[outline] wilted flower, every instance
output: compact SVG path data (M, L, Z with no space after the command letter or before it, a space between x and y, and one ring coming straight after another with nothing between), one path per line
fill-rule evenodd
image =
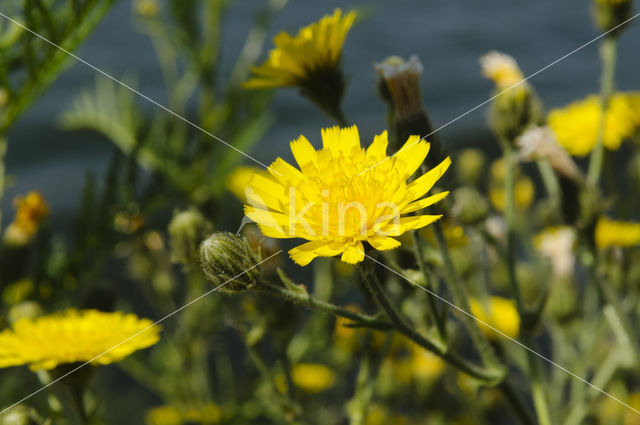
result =
M557 172L575 181L582 182L583 176L577 165L567 152L557 142L554 134L549 127L534 126L525 131L521 136L516 139L516 144L520 150L519 153L520 158L526 161L530 161L547 160Z
M323 364L311 363L300 363L293 366L291 372L291 378L295 386L309 393L318 393L326 390L334 385L336 378L335 372L329 367Z
M599 96L591 95L586 98L572 103L562 108L555 109L549 112L547 119L548 124L555 135L559 144L567 150L571 155L584 156L590 153L596 145L599 135L601 115L601 102ZM617 150L623 141L633 135L637 128L640 115L640 110L634 107L634 97L623 93L616 93L610 99L605 115L603 143L606 148L612 150Z
M347 34L353 24L356 14L352 11L343 16L341 9L336 9L331 16L327 16L301 29L294 38L286 32L279 33L274 39L275 48L270 52L267 60L260 66L252 69L255 76L245 83L246 88L257 89L281 87L298 87L303 94L326 111L333 115L337 111L344 92L345 85L340 63L343 45Z
M517 337L520 327L520 318L513 300L503 298L495 296L491 296L486 300L470 299L471 314L480 321L486 324L479 323L480 329L489 338L498 339L502 336L493 329L487 326L488 325L502 333L512 338Z
M416 136L411 136L393 158L386 155L388 141L386 131L376 137L367 150L361 147L357 126L346 128L335 127L322 130L323 148L317 151L303 135L290 145L300 170L279 158L269 167L270 179L257 175L251 180L246 215L257 223L266 236L277 238L302 238L310 241L289 251L293 260L300 265L306 265L316 257L342 255L341 260L350 264L363 261L365 240L377 250L389 250L399 246L400 242L393 238L411 230L421 228L439 219L441 215L421 215L402 217L402 215L418 211L443 199L448 191L423 198L451 164L448 158L427 173L408 183L407 181L424 161L429 150L429 144Z
M574 248L576 237L572 228L568 226L560 226L556 227L551 227L538 234L534 239L534 245L539 252L550 261L554 275L561 277L568 277L573 275L575 260Z
M640 244L640 223L621 221L614 221L603 215L597 222L595 230L595 242L597 247L602 249L610 247L631 247Z
M11 222L5 231L4 238L6 244L13 246L21 246L27 244L33 237L37 231L41 223L45 220L49 213L49 208L41 194L37 191L30 191L25 197L16 197L13 202L16 213L13 222Z
M134 315L117 312L110 313L93 310L69 310L41 317L34 319L24 318L13 324L12 328L0 332L0 368L28 364L31 370L52 369L61 364L66 364L90 361L94 364L109 364L121 360L136 351L153 345L159 340L160 326L154 325L149 319L140 319Z

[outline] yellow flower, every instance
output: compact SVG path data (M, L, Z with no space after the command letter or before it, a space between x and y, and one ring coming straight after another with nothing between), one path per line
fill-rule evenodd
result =
M599 97L594 94L584 99L570 104L562 108L551 110L547 117L548 125L555 134L558 143L573 155L584 156L590 153L596 145L599 133L601 114L601 106ZM634 108L635 96L622 93L616 93L611 98L605 116L604 133L603 142L605 147L611 150L618 149L622 141L632 136L637 127L640 120L640 113L637 108Z
M514 202L517 208L525 209L529 207L534 199L535 195L535 187L532 181L527 176L517 178L514 188ZM496 210L500 212L504 211L506 205L505 192L504 186L495 184L489 188L489 196L491 203Z
M613 246L624 247L631 247L640 244L640 223L617 221L613 221L606 217L601 217L596 224L595 235L595 242L597 247L602 249Z
M428 172L409 183L407 181L423 162L429 150L429 143L420 140L419 136L411 136L397 154L390 158L386 154L388 142L386 131L376 137L367 150L361 147L357 126L342 129L335 127L322 130L323 148L317 151L303 135L291 143L291 149L300 169L296 168L279 158L268 168L270 179L255 174L251 181L245 214L257 223L266 236L277 238L302 238L310 241L289 251L293 261L304 266L318 256L328 257L342 254L342 261L353 264L364 260L364 248L362 242L366 241L378 250L389 250L399 246L400 242L393 238L413 229L421 228L439 219L441 215L420 215L401 217L401 215L418 211L443 199L449 192L423 197L443 174L452 161L448 158Z
M245 191L248 186L251 179L254 174L262 174L264 178L269 175L266 171L260 168L251 166L241 166L234 169L227 178L225 183L230 192L238 199L243 202L246 202L246 196Z
M513 300L492 296L484 302L477 299L470 299L471 314L476 318L506 335L513 338L518 336L520 325L520 319L515 304ZM500 339L500 334L482 323L479 323L481 330L489 338L496 339Z
M261 66L251 69L256 76L245 83L245 88L257 89L268 88L298 86L306 86L317 74L330 73L337 69L340 59L345 38L355 19L356 14L352 11L343 16L341 9L336 9L332 16L326 15L321 19L301 29L294 38L286 32L279 33L274 39L275 48L270 52L267 60Z
M335 372L332 369L325 365L312 363L301 363L294 366L291 371L291 377L294 384L299 388L309 393L319 393L333 386L336 378Z
M503 53L495 51L491 51L480 58L480 62L484 76L494 81L494 82L499 89L504 89L514 85L523 80L524 76L519 68L517 63L513 57Z
M184 421L190 423L197 423L205 425L214 424L220 423L222 417L220 408L215 404L211 403L207 403L199 407L194 408L190 408L184 411L182 416Z
M410 362L413 378L419 380L432 380L440 376L445 366L444 361L439 357L419 346L415 344L411 344L410 349Z
M41 194L37 191L30 191L26 196L14 198L13 203L16 213L13 221L7 228L5 232L5 242L11 245L23 245L29 242L36 232L40 224L45 220L49 213L49 209L47 204Z
M175 407L171 406L158 406L147 411L145 417L145 421L147 425L181 425L183 424L181 412Z
M139 319L135 315L118 312L110 313L93 310L68 310L64 312L41 317L34 320L27 318L20 319L14 324L12 329L6 329L0 333L0 368L27 364L32 370L51 369L60 364L90 361L94 364L107 364L121 360L137 350L151 346L159 340L160 327L153 325L149 319Z

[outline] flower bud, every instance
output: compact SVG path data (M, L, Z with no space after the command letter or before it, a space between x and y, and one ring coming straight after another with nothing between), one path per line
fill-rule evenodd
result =
M212 225L202 214L194 209L186 210L175 214L169 225L168 230L170 238L172 260L185 265L195 265L198 261L198 255L197 253L199 245L212 230Z
M603 32L607 32L616 28L615 32L617 33L624 26L619 26L632 17L632 4L631 0L594 0L592 7L592 16L597 27Z
M200 264L205 275L214 285L222 285L221 289L232 292L237 292L250 289L257 284L260 271L258 256L249 247L245 239L230 233L217 232L211 235L200 245Z
M158 16L160 11L160 6L156 0L137 0L134 4L135 12L139 15L144 18L153 18Z
M469 225L477 224L482 221L487 217L489 210L488 202L475 188L469 187L460 187L454 191L453 195L454 201L452 212L461 223Z
M20 404L12 407L7 411L0 416L0 425L28 425L34 423L30 419L29 409L27 406Z
M455 162L457 166L455 169L458 178L461 183L472 186L480 183L484 176L486 165L486 158L483 152L478 149L473 149L469 148L462 151Z

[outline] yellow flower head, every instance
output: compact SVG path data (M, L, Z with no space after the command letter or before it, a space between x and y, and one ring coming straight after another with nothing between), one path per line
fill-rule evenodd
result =
M64 312L41 317L33 320L28 318L20 319L13 325L13 329L6 329L0 333L0 368L27 364L32 370L51 369L60 364L90 361L94 364L107 364L121 360L137 350L151 346L159 340L160 327L152 324L149 319L140 319L134 315L118 312L110 313L93 310L68 310Z
M256 89L307 85L308 80L320 73L336 69L340 59L345 38L357 15L352 11L343 16L341 9L336 9L332 15L326 15L321 19L299 30L298 34L294 37L285 32L279 33L274 39L275 48L270 51L268 59L260 66L252 69L255 76L245 83L245 88Z
M230 173L225 182L228 189L236 198L243 202L246 202L245 190L254 174L263 174L263 176L268 176L268 173L264 170L260 168L251 166L241 166L236 168Z
M16 213L13 222L8 226L5 236L5 240L16 245L20 245L28 242L35 234L40 224L45 220L49 213L49 208L41 194L37 191L30 191L26 196L14 198L13 203Z
M595 235L595 242L597 247L602 249L613 246L624 247L632 247L640 244L640 223L617 221L613 221L606 217L601 217L596 224Z
M277 238L302 238L310 241L289 251L293 260L300 265L306 265L316 257L342 255L342 261L353 264L364 260L364 241L380 251L399 247L400 242L393 238L413 229L421 228L439 219L441 215L418 215L402 217L402 215L418 211L443 199L449 192L445 192L423 198L447 169L451 162L448 158L428 172L409 183L407 181L423 162L429 150L429 143L420 140L419 136L411 136L393 158L386 155L388 140L386 131L376 137L367 150L361 147L357 126L346 128L335 127L322 130L323 148L317 151L303 135L290 144L299 169L279 158L267 169L271 175L269 179L257 174L252 178L247 196L249 205L245 207L245 214L257 223L266 236Z
M494 82L498 88L502 89L510 87L524 79L524 77L514 58L506 54L495 51L491 51L480 58L480 62L484 76L494 81Z
M335 373L332 369L325 365L313 363L301 363L294 366L291 371L291 377L294 384L299 388L309 393L318 393L326 390L334 385L336 377Z
M601 106L599 97L594 94L584 99L573 103L563 108L555 109L548 114L547 120L549 126L556 136L558 143L573 155L584 156L590 153L596 145L599 133L601 116ZM618 149L622 141L633 135L640 121L640 111L634 107L635 100L633 96L629 96L623 93L617 93L612 96L605 114L604 132L603 141L605 147L611 150Z
M413 377L418 380L433 380L441 375L445 366L445 362L439 357L421 347L415 344L411 344L410 349L410 363Z
M476 318L506 335L513 338L518 336L520 325L520 318L513 300L492 296L486 302L476 299L470 299L471 314ZM479 323L481 330L488 338L499 339L501 335L497 332L482 323Z

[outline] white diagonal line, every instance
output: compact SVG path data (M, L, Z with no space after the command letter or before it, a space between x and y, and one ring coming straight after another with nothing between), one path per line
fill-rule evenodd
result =
M462 118L482 107L509 91L548 69L553 66L595 42L613 31L614 31L640 16L640 12L639 12L613 28L601 34L593 39L578 47L547 65L514 84L503 90L486 100L455 118L442 125L428 134L420 138L419 140L404 147L390 157L386 157L386 158L363 171L359 175L363 174L392 158L404 150L414 145L445 128Z
M552 365L608 397L638 414L640 414L640 410L636 409L583 378L579 376L548 358L499 330L482 320L432 291L411 280L407 277L370 256L365 254L366 257L388 270L404 279L413 285L423 290L449 306L471 318L507 339Z
M188 124L193 127L246 157L265 168L269 168L266 165L232 145L196 124L142 93L88 62L71 52L34 31L0 11L0 15L9 21L42 40L70 56L116 83L122 86L158 107Z
M51 386L68 376L98 359L121 345L143 333L196 302L219 289L258 266L279 254L283 251L280 250L251 267L210 290L187 303L148 326L100 354L85 362L32 393L0 411L0 416L14 407Z

